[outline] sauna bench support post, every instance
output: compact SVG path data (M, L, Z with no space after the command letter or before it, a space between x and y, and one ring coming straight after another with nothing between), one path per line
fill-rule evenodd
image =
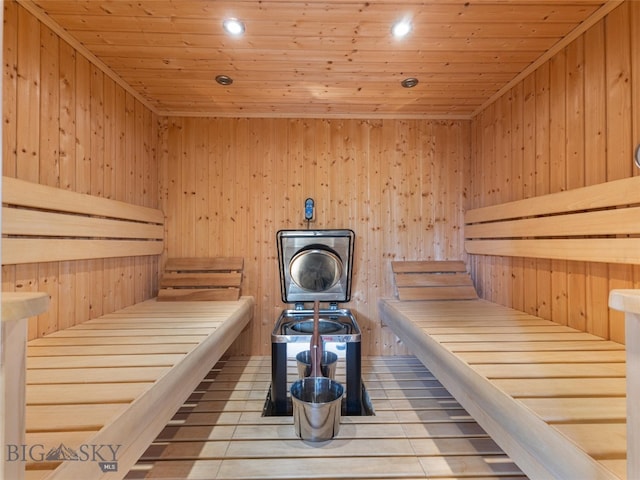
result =
M640 290L611 290L609 298L609 306L613 309L625 312L625 333L627 376L627 479L633 479L640 478L640 412L638 408L640 401Z
M2 470L0 477L7 479L23 480L24 476L24 461L10 461L7 457L8 450L5 445L12 444L20 445L25 443L25 391L27 318L46 312L49 305L49 296L45 293L26 293L2 292L1 310L2 314L1 319L2 324L0 336L1 343L0 358L0 415L2 426L0 433L0 438Z

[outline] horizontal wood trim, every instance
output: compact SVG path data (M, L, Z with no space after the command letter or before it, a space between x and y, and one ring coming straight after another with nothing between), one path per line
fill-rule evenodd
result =
M243 269L244 257L182 257L180 258L170 258L166 261L165 271L169 272L174 271L240 271Z
M465 223L467 224L540 215L546 215L636 204L640 203L640 177L631 177L594 185L506 203L469 210L465 214Z
M640 238L587 238L583 239L545 239L487 240L465 240L465 247L468 253L473 254L555 259L626 264L640 264Z
M465 237L470 239L479 238L532 237L540 236L549 237L592 235L611 235L640 234L640 207L626 208L552 216L467 225L464 231Z
M234 272L226 273L176 273L168 272L163 275L161 282L161 287L239 287L242 280L242 274Z
M421 272L425 273L446 272L466 272L466 266L464 262L460 261L391 261L392 271L395 273L414 273Z
M395 277L397 287L426 287L459 286L468 286L473 285L471 278L468 274L461 274L417 273L409 273L405 274L397 274Z
M398 287L398 298L401 300L454 300L477 299L478 296L473 286L451 286L447 287Z
M3 203L13 205L80 214L99 216L160 224L164 223L164 213L160 210L111 199L80 193L26 181L10 177L3 176L2 195Z
M217 288L215 289L204 289L200 290L196 289L161 289L158 294L157 301L210 301L237 300L240 296L240 288Z
M163 242L155 240L144 241L130 240L62 239L24 238L2 238L2 264L7 265L46 262L76 260L99 258L109 258L154 255L162 254Z
M162 225L118 220L77 215L54 213L46 211L9 208L4 207L2 214L2 234L7 235L52 236L67 237L116 238L163 239L165 229Z

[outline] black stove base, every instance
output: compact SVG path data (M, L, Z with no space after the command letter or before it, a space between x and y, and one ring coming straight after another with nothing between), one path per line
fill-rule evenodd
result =
M345 415L359 415L362 408L361 355L361 342L346 342L346 385L345 390L346 396ZM287 343L272 343L272 378L271 391L270 395L275 415L286 415L288 407L287 382Z

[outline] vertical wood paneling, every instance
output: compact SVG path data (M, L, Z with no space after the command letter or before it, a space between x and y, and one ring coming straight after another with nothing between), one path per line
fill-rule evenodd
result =
M120 114L125 107L122 88L105 79L104 74L14 1L4 1L3 158L3 174L56 187L157 207L157 167L151 150L145 147L136 150L136 145L148 138L157 119L139 104L140 117L137 131L127 131L122 124L125 116ZM29 326L29 338L34 338L84 321L92 317L132 303L134 287L147 299L152 294L150 286L157 285L157 260L145 260L138 279L131 278L125 288L117 289L122 271L133 268L133 258L106 262L102 260L21 265L3 268L3 291L46 291L52 298L47 313L31 320ZM140 176L135 186L130 181L130 191L139 193L128 198L119 189L118 184L126 184L126 168L119 168L126 154L119 145L129 143L138 154L130 157L130 169L153 170L153 174ZM120 270L112 271L114 263ZM132 98L131 107L138 103Z
M640 48L637 44L632 45L630 41L630 2L626 2L605 18L606 72L607 100L607 180L613 180L632 176L631 101L631 47ZM610 265L609 270L609 289L633 288L633 270L631 266L617 265ZM617 311L612 311L609 327L611 339L624 339L624 313ZM636 78L633 83L639 83L640 79Z
M585 109L585 185L591 185L607 181L607 164L601 160L606 157L606 83L605 72L602 67L605 63L605 50L604 21L601 21L584 34ZM608 290L608 264L591 263L587 266L586 289L586 312L587 330L604 338L609 336L609 312L607 299L597 293Z
M585 108L584 101L585 97L584 88L584 41L581 37L566 48L567 68L567 101L566 154L567 188L572 189L581 187L585 185L585 159L584 142ZM568 313L567 324L571 327L582 330L586 329L586 291L585 264L578 262L568 262L568 291Z
M515 99L522 89L522 134L518 132L520 114L512 110L511 128L512 156L506 159L485 146L501 141L505 127L497 128L497 122L505 123L499 108L488 108L473 119L473 129L478 134L472 137L472 172L485 172L482 181L477 181L478 174L472 175L471 188L472 208L497 203L486 193L498 190L505 183L500 170L522 169L522 183L514 200L639 174L631 165L632 149L638 141L637 115L640 78L637 65L640 47L637 19L639 8L637 2L625 2L508 93ZM515 278L522 277L523 300L512 295L512 306L617 341L624 341L623 319L606 307L610 288L639 288L637 268L622 265L588 264L580 262L535 262L530 259L515 259L523 263L522 275L518 263L512 263L510 274ZM474 269L474 278L483 297L489 298L492 278L478 273L497 263L495 258L478 256L470 259ZM547 169L547 161L551 171L542 175L541 168ZM550 295L546 286L550 278ZM513 109L520 108L517 101Z
M523 84L521 83L513 88L512 95L511 130L510 140L511 138L510 152L512 179L510 200L522 198L523 190L523 157L524 125L523 111L524 101L524 95ZM520 258L511 258L511 269L512 293L511 300L513 307L524 311L524 259ZM475 168L479 168L480 162L473 162L476 164Z
M524 126L524 131L522 148L523 152L523 198L529 198L535 196L535 150L536 140L536 101L535 94L536 90L535 79L535 75L532 74L523 80L524 96L523 112ZM536 311L537 303L537 272L535 260L526 257L523 261L523 281L526 292L523 301L524 311L534 315L538 312ZM491 132L486 133L491 136Z
M549 122L549 153L550 159L549 194L565 190L567 189L566 151L566 50L561 50L549 63L550 72L549 87L550 99ZM568 316L567 269L567 262L563 260L551 260L551 306L550 319L566 325Z
M60 175L59 164L60 95L58 82L59 56L59 39L49 28L41 27L40 54L41 63L40 68L41 90L40 114L41 124L39 151L46 155L48 161L40 162L39 182L51 186L59 187L59 179ZM44 335L58 329L57 321L59 304L57 292L58 288L59 265L54 262L39 265L38 270L39 281L38 286L39 290L47 292L51 298L49 310L38 317L38 336Z
M640 52L640 48L633 48L631 52L632 74L631 72L632 84L632 102L631 106L632 126L632 144L633 148L640 148ZM630 5L631 45L640 45L640 2L631 2ZM634 279L635 285L640 285L640 266L634 266ZM640 168L634 166L633 171L634 176L640 175Z
M275 237L278 229L305 229L304 200L310 196L315 200L316 216L310 228L351 228L357 233L352 301L344 305L355 312L363 330L363 351L367 354L395 353L403 351L391 334L380 326L376 302L379 297L393 295L389 263L390 259L463 258L461 233L460 229L465 179L462 174L469 160L469 122L436 122L412 120L234 119L172 118L165 136L168 160L159 176L165 184L160 189L168 192L163 207L168 214L168 256L192 255L205 250L211 255L239 255L245 257L245 279L243 292L256 298L256 318L252 326L234 346L236 353L269 354L271 346L270 335L278 314L287 306L281 303ZM199 198L207 198L208 210L203 216L196 205ZM194 230L209 234L193 241ZM207 179L198 178L206 173Z

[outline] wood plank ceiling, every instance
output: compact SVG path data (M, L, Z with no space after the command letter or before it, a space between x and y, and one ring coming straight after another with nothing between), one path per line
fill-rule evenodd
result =
M78 48L85 49L122 79L154 111L160 114L265 117L469 118L510 82L548 52L558 48L558 42L604 15L616 3L599 0L445 0L411 1L377 0L362 1L226 0L18 0ZM244 22L246 32L234 38L223 31L222 21L231 16ZM413 28L407 37L396 40L391 34L392 23L406 17ZM414 88L403 88L400 81L413 76L420 81ZM228 75L234 82L226 87L215 82L216 75Z

